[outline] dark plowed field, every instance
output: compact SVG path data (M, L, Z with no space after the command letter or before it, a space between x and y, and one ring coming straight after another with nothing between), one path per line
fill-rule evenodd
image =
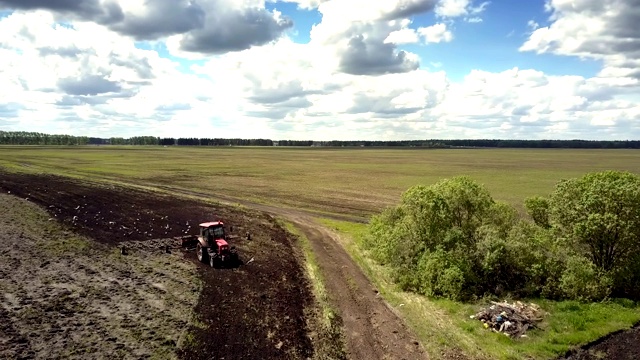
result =
M558 360L595 360L604 359L627 360L635 360L640 359L640 324L636 324L632 329L616 332L595 341L577 350L571 352L564 357L559 358Z
M282 228L276 225L271 217L255 212L217 206L109 185L98 184L52 176L0 173L0 189L46 207L52 218L67 225L76 232L90 237L102 243L115 244L125 241L141 241L197 233L198 222L219 219L234 227L232 234L238 235L231 243L237 247L242 261L246 263L235 269L213 269L197 262L194 252L187 252L184 256L198 264L204 286L196 311L201 315L199 321L204 324L203 329L194 329L194 337L190 347L178 354L185 359L306 359L314 354L304 315L305 308L312 305L312 297L301 266L294 255L292 240ZM251 240L246 239L246 233L251 233Z

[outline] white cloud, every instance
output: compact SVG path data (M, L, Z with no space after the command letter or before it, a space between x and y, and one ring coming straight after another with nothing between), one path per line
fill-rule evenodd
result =
M532 51L538 53L550 53L603 60L605 65L600 76L615 77L627 77L640 78L640 72L637 68L640 64L640 27L636 26L640 23L640 0L580 0L576 1L562 0L548 0L546 9L551 12L551 18L552 22L550 26L536 28L527 41L520 47L520 51Z
M86 0L80 1L58 0L0 0L0 9L5 8L23 10L49 10L60 20L71 20L90 21L103 25L116 32L140 40L156 40L171 36L177 41L181 50L198 53L214 54L241 50L265 44L277 39L293 25L291 20L274 11L265 10L265 0L201 0L197 1L187 0L155 0L151 2L143 0Z
M406 44L415 43L419 42L419 38L418 35L414 29L406 28L394 31L390 33L384 41L384 43L402 44Z
M474 17L486 8L486 3L409 0L368 1L362 0L332 0L324 1L295 1L305 7L317 7L323 21L313 28L309 44L297 44L283 36L213 55L186 51L182 45L188 32L174 33L180 22L172 23L166 43L173 55L201 59L188 73L179 60L162 58L157 51L136 49L132 36L110 23L101 25L91 18L100 12L86 10L64 26L57 24L61 12L22 10L0 20L0 125L4 129L31 130L100 136L158 135L163 136L269 137L276 139L339 139L510 138L631 138L640 136L640 80L637 74L640 59L632 47L624 48L621 44L633 44L624 28L611 25L616 21L630 21L614 9L602 16L599 4L576 0L576 12L567 1L550 1L554 19L549 27L535 28L522 50L599 58L606 63L598 77L551 76L535 70L515 68L497 73L473 70L462 81L452 82L435 58L422 58L402 50L401 46L418 42L434 43L454 41L450 18L419 29L409 20L413 16L436 10L450 17ZM236 19L249 6L264 10L263 0L234 1L226 14L217 14L215 19ZM121 7L125 15L134 14L139 19L165 15L140 7L140 0ZM259 11L256 18L278 21L280 13ZM200 30L210 35L221 29L206 24ZM579 22L595 20L595 26L587 26ZM430 71L420 66L420 61L432 66Z
M431 43L450 42L453 38L453 34L447 28L446 24L442 23L440 23L427 27L418 29L418 33L423 37L426 43Z
M475 22L480 22L476 19L479 19L478 15L485 11L490 3L489 1L481 2L474 6L473 0L440 0L435 8L436 16L453 18L465 15L475 15L466 21ZM473 19L473 21L469 20Z
M365 0L330 0L321 4L318 9L322 16L322 22L313 28L310 35L312 44L322 46L337 60L341 71L352 75L378 75L392 73L401 73L415 70L420 66L416 55L397 48L397 41L406 41L411 34L409 17L431 11L434 5L434 0L392 0L372 2Z
M468 12L468 8L471 4L471 0L441 0L436 8L435 12L438 16L451 17L455 17L467 14Z
M329 0L280 0L281 1L291 3L296 3L300 9L303 9L308 10L317 8L321 3L328 1ZM278 1L278 0L270 0L268 1L274 3Z

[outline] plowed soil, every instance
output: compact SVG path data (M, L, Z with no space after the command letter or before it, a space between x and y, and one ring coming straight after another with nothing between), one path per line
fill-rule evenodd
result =
M139 359L150 358L175 359L176 346L186 340L187 329L194 324L191 313L198 300L200 287L195 266L184 260L180 253L168 254L157 250L163 240L142 241L135 251L124 258L113 248L70 233L56 223L47 221L48 213L31 202L0 193L0 359Z
M626 360L635 360L640 359L640 324L636 324L632 329L616 332L611 334L584 346L579 349L572 351L563 357L557 360L598 360L603 359Z
M221 220L233 227L231 244L236 246L244 265L230 269L214 269L197 262L194 252L185 253L185 261L193 262L203 283L203 289L195 309L199 317L200 327L191 328L195 335L179 356L184 359L305 359L314 355L304 311L313 301L302 267L296 259L292 239L270 216L259 213L164 196L149 192L53 176L0 173L0 190L45 207L53 220L57 220L72 230L107 245L126 245L132 253L139 250L134 244L144 241L152 243L178 235L197 233L197 225L200 221ZM22 336L29 331L22 323L13 321L11 327L3 330ZM0 322L4 322L9 316L4 309L0 314ZM0 342L0 355L4 349L7 345ZM31 331L36 339L42 334ZM0 338L11 336L0 332ZM251 234L251 239L247 241L246 233Z

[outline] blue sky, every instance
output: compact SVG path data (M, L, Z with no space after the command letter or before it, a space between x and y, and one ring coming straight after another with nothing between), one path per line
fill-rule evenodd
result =
M499 72L514 68L538 70L551 75L577 75L585 77L595 76L603 65L600 61L569 56L561 56L550 54L537 54L533 52L522 52L518 50L534 29L530 29L529 22L533 21L540 26L548 26L550 13L544 11L544 0L517 1L495 0L489 2L481 16L482 22L477 23L462 21L456 21L452 23L455 41L435 44L412 44L399 46L399 48L419 55L422 61L421 67L435 70L445 70L452 81L461 81L472 69L493 72ZM294 42L304 44L309 42L311 29L322 21L322 15L318 9L302 9L295 3L278 1L265 3L265 8L271 11L276 10L293 20L293 28L286 32ZM147 42L139 42L135 45L142 49L155 49L162 56L181 63L181 69L188 72L192 65L202 65L203 61L186 60L171 55L164 44L158 44L154 47ZM411 17L413 27L426 27L440 22L434 12Z
M575 57L559 56L517 51L525 41L532 30L527 24L531 19L541 26L548 25L549 13L544 10L544 0L528 0L524 1L504 0L492 0L487 6L485 11L481 14L482 22L476 23L457 21L453 25L455 40L449 43L410 45L401 46L402 49L418 54L422 58L424 67L434 63L442 64L441 69L446 71L452 80L459 81L473 69L498 72L517 67L523 69L533 69L556 75L578 75L588 77L594 76L601 69L601 63L593 60L583 60ZM266 7L271 10L276 9L294 20L293 39L300 43L307 43L312 26L321 22L323 15L316 9L308 10L299 8L295 3L278 2L267 3ZM429 26L439 22L434 13L412 16L413 27Z
M141 7L127 0L84 0L88 6L76 6L66 0L0 0L0 130L28 130L96 136L210 136L316 140L464 138L640 139L640 28L627 25L640 23L635 0L511 0L467 0L304 0L270 1L200 0L196 1L154 0Z

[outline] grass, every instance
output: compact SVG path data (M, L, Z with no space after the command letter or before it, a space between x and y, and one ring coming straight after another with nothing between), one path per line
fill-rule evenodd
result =
M262 202L327 212L366 216L396 202L403 191L416 184L431 184L444 178L459 175L468 175L485 184L497 200L505 201L521 208L524 198L534 195L547 195L559 179L580 176L587 172L611 169L625 170L640 173L640 157L636 150L510 149L455 149L427 150L394 149L264 148L237 147L202 148L194 147L105 147L97 146L75 147L1 146L0 151L0 167L18 171L50 173L95 179L108 179L148 185L165 185L202 192L209 192Z
M297 237L305 259L304 263L307 276L312 285L313 293L320 311L319 318L321 327L316 342L316 350L314 355L316 359L345 359L346 357L342 329L342 322L338 313L330 302L330 298L325 286L325 281L312 249L309 240L291 223L279 219L280 224Z
M598 303L581 303L573 301L563 301L559 302L540 299L528 299L524 301L536 303L548 314L540 325L541 330L528 331L527 338L513 340L501 335L483 329L480 322L469 318L483 307L484 303L461 303L448 300L432 299L419 295L402 291L392 282L388 269L373 262L361 248L358 243L366 233L366 225L332 220L323 219L319 222L341 234L343 245L364 271L385 299L400 312L407 323L416 333L432 358L438 358L443 351L461 351L472 358L481 359L549 359L565 353L572 347L586 344L616 330L628 328L640 320L640 305L627 300L616 300Z
M24 236L36 240L37 245L43 252L45 260L50 257L54 258L64 254L73 254L78 255L87 254L90 250L90 243L87 239L73 233L69 227L56 221L52 221L48 214L40 207L33 203L24 201L8 196L4 194L0 194L0 202L4 202L0 208L5 214L5 222L11 219L10 223L5 223L4 225L19 230Z

